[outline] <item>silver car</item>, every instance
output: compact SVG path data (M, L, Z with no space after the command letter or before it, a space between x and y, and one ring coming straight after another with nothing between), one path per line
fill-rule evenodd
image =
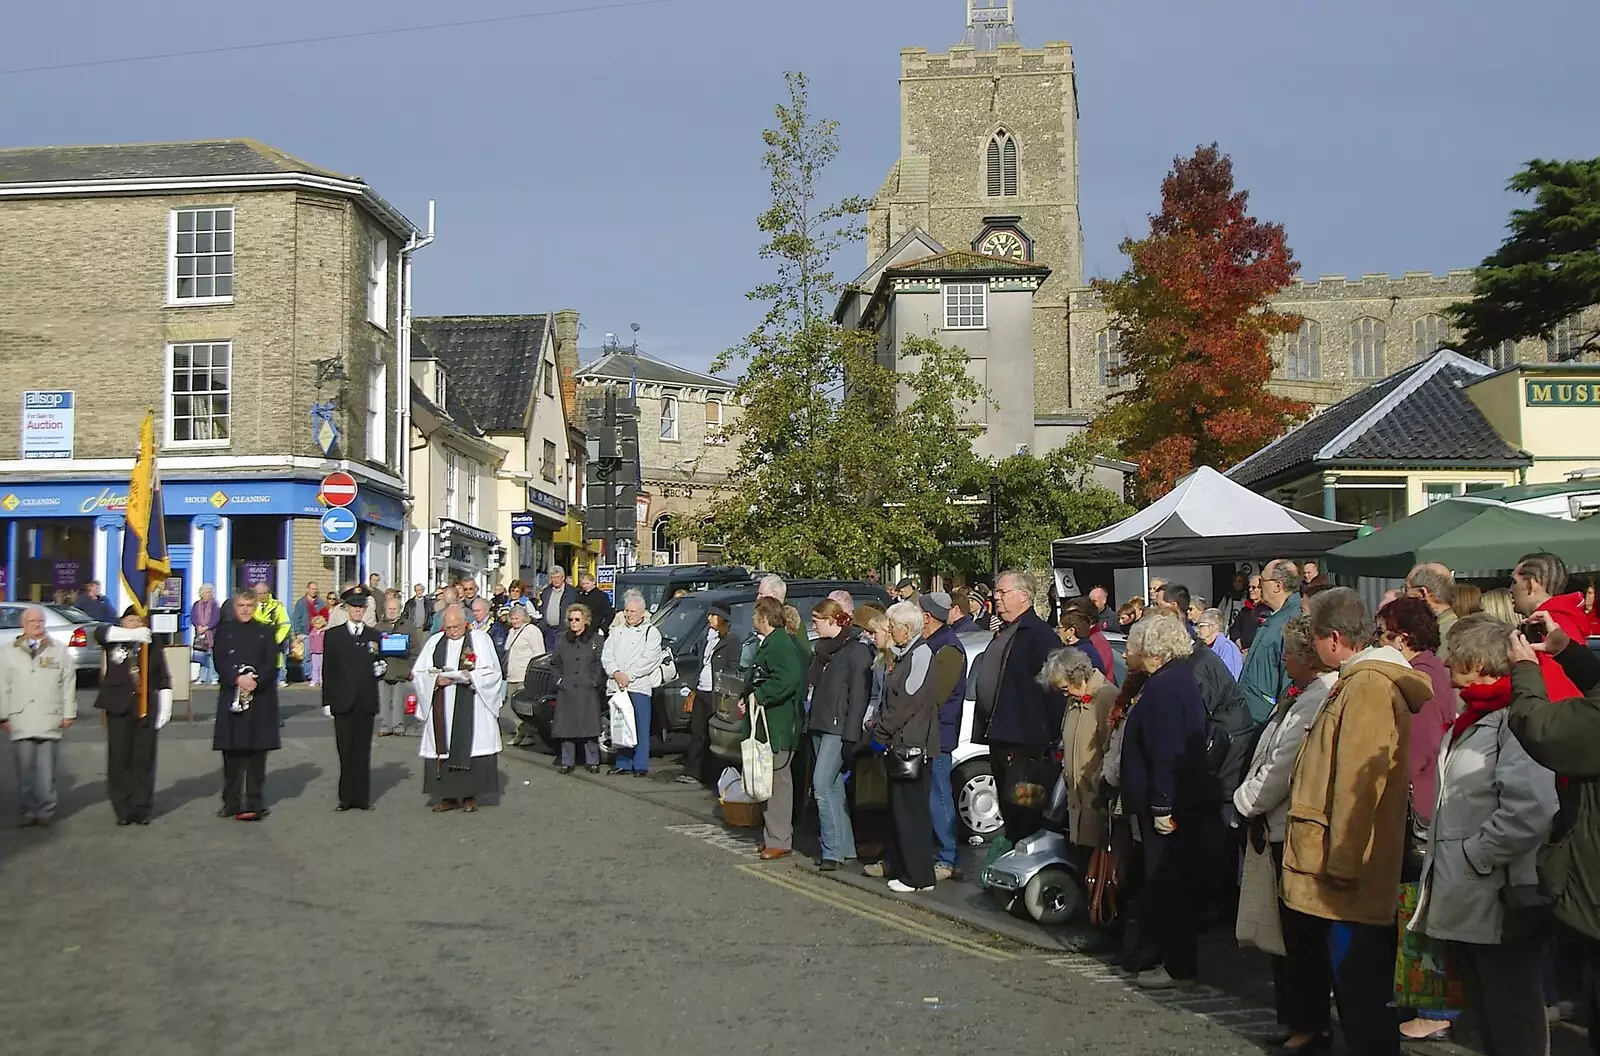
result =
M93 633L99 622L73 606L38 603L46 615L46 634L53 639L67 645L74 669L81 675L87 672L99 675L103 649L94 641ZM9 645L21 635L23 613L36 604L25 602L0 602L0 648Z

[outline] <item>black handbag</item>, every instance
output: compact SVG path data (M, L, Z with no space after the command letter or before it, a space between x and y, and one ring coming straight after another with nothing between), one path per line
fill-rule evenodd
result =
M921 779L926 766L926 754L921 747L891 747L884 756L884 763L888 779L894 781L915 781Z

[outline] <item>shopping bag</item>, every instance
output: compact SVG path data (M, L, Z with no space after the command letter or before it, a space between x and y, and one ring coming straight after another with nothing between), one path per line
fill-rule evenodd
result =
M752 702L751 723L751 735L741 743L742 771L745 790L752 799L761 802L769 800L773 792L774 760L764 708Z
M1285 950L1278 905L1277 872L1269 845L1257 850L1253 841L1247 841L1244 853L1236 928L1236 939L1240 945L1254 946L1269 955L1284 956Z
M627 692L619 690L609 697L609 723L611 744L614 749L634 748L637 744L638 736L636 726L633 701Z

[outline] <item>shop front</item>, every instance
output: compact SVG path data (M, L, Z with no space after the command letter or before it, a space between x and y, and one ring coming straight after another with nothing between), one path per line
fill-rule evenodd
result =
M433 580L439 587L470 578L478 583L481 592L488 594L506 561L506 552L495 533L449 518L442 518L434 534L436 543Z
M531 588L548 583L550 569L558 565L570 571L573 554L569 539L564 536L568 521L568 503L562 498L529 486L526 509L512 517L526 532L517 537L517 555L518 577Z
M163 481L164 528L174 575L163 594L189 607L203 584L211 584L220 595L263 581L280 599L294 596L296 540L327 510L318 481L252 479L239 481L170 479ZM127 498L127 482L71 481L0 485L0 537L4 546L4 589L7 600L51 600L57 591L80 590L89 580L100 580L114 609L120 610L129 600L117 574ZM404 523L401 498L363 483L361 496L352 507L360 525L361 554L367 559L397 550L396 534Z

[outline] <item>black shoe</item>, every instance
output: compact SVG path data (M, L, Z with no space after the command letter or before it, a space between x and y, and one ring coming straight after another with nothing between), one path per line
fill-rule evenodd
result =
M343 812L353 808L353 805L340 803L336 808L336 812Z
M625 770L618 767L614 767L608 771L609 775L614 776L624 775L632 773L632 770Z
M597 764L591 764L586 766L586 771L591 774L599 774L602 768Z
M119 827L127 826L133 824L133 820L130 818L118 818L115 824Z
M636 770L631 772L634 777L645 778L649 776L649 771L642 771Z
M818 866L819 872L827 872L838 871L843 867L843 863L832 859L823 859Z
M271 814L270 808L263 807L255 812L257 815L258 819L263 819Z
M563 765L558 768L559 773L564 775L571 774L575 768L570 765Z
M141 816L133 818L134 823L143 826L148 826L151 822L150 816Z
M220 818L233 819L239 812L238 810L227 806L222 806L215 815Z
M354 809L358 809L364 811L370 811L376 808L370 803L356 805Z

